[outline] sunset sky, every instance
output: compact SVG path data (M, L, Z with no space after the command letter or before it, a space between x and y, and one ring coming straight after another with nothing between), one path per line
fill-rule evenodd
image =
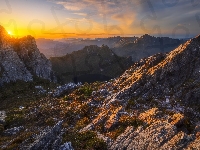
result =
M157 36L186 37L191 37L200 34L200 0L0 0L0 24L5 27L7 31L15 37L19 37L27 35L32 35L38 38L59 38L82 37L104 37L120 35L121 36L126 36L141 35L146 33Z

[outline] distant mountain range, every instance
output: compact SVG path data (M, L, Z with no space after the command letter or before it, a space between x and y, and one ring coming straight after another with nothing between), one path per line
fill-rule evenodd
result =
M83 49L86 46L93 45L102 46L103 44L108 46L111 48L112 48L119 45L122 39L128 42L129 41L133 41L138 38L136 37L123 37L125 38L119 37L109 37L111 38L106 38L88 39L63 39L59 40L41 39L36 39L36 41L37 45L41 52L45 54L46 57L54 57L63 56L69 53L69 54L75 51Z
M131 56L133 61L135 62L145 57L148 57L157 53L162 53L169 52L184 42L186 41L184 40L174 39L167 37L154 37L147 34L146 34L142 36L133 41L124 41L123 39L118 42L118 46L112 48L115 53L119 56L128 57L126 56Z
M115 37L106 38L86 39L66 39L55 41L57 40L41 39L37 39L36 42L38 47L42 53L44 53L47 58L54 57L58 57L63 56L67 54L71 54L73 51L77 51L82 49L86 46L93 45L102 46L103 44L108 46L115 53L119 56L123 57L127 57L131 56L133 61L135 62L141 59L141 58L148 57L154 54L158 53L162 53L169 52L178 46L182 43L186 41L186 39L174 39L166 37L154 37L146 34L140 37L119 37L121 36Z

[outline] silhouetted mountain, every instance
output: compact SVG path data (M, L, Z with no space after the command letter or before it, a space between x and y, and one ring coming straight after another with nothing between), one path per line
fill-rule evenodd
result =
M109 80L118 76L131 66L132 62L130 58L127 58L119 57L110 50L109 47L103 45L102 47L94 46L87 46L83 49L72 53L62 57L51 57L50 60L53 66L53 70L54 70L60 82L65 82L63 83L74 81L75 83L80 82L89 82L89 83L97 81L102 81Z
M118 47L114 47L113 50L118 56L122 56L124 57L128 56L132 56L132 60L135 62L145 57L148 57L157 53L162 53L169 52L177 47L182 43L186 40L184 40L174 39L166 37L154 37L147 34L146 34L133 41L125 42L121 44L120 43Z

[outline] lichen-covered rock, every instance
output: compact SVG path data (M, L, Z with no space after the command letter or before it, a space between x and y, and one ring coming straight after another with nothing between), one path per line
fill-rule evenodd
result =
M121 150L125 149L129 150L138 149L136 150L153 149L159 149L162 145L163 144L172 138L177 132L177 131L176 127L166 122L157 122L155 123L154 123L147 128L146 129L138 128L138 130L134 131L134 129L130 127L128 127L124 133L118 137L116 141L109 149L116 150Z
M162 145L161 144L167 141L176 134L176 127L166 122L158 122L153 124L146 129L139 133L138 136L135 137L133 141L129 144L127 148L128 150L135 149L141 150L144 149L160 149L158 148Z
M62 136L63 132L62 125L63 121L59 121L54 127L50 128L49 127L44 130L39 133L41 134L34 136L36 137L32 137L32 141L34 138L34 142L32 143L28 143L29 139L28 139L21 144L20 149L23 150L39 150L37 149L44 150L48 150L52 149L59 150L73 150L73 149L70 143L66 143L63 145L61 145L62 141Z
M182 124L182 123L184 119L184 115L180 114L181 113L177 113L173 115L170 120L170 123L174 125L178 125Z
M157 119L159 112L158 108L153 108L149 110L148 110L143 113L140 114L138 118L144 122L148 124L152 124L154 122L158 121L158 117Z
M114 149L112 150L117 149L123 149L127 148L130 143L131 142L133 137L138 135L138 132L133 130L135 129L131 126L130 126L128 127L127 127L125 131L119 136L117 138L110 146L109 149Z
M182 149L190 143L194 138L192 136L188 135L187 134L183 132L179 132L179 133L175 135L172 139L165 143L160 149L164 150L169 149Z
M184 149L188 150L200 150L200 137L197 138L192 142Z
M68 142L66 143L61 146L60 146L59 150L74 150L71 144L71 142Z
M16 127L9 129L5 130L3 133L4 135L9 136L15 135L20 132L20 131L24 129L24 127L22 126L18 127Z

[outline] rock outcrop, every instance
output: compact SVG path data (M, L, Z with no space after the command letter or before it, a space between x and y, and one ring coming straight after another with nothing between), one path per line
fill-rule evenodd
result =
M59 121L54 127L50 128L48 127L42 131L38 135L31 137L22 143L20 147L21 150L38 150L36 149L47 150L51 149L60 150L73 150L73 149L70 142L65 144L61 145L62 141L62 135L64 132L63 128L62 130L62 125L63 121ZM30 142L30 141L35 141L31 143Z
M130 127L123 133L116 140L110 147L110 149L167 149L171 148L174 149L181 149L189 147L193 147L200 148L197 138L198 140L199 132L195 131L193 126L198 122L200 117L199 108L199 92L200 76L199 78L200 62L198 58L200 55L200 36L195 37L197 38L192 39L181 45L173 51L168 54L157 54L148 58L143 59L139 62L135 64L121 76L115 80L111 84L107 89L109 94L106 97L99 114L92 122L85 127L82 131L89 130L95 130L100 124L104 127L104 131L110 131L112 127L118 124L120 127L120 119L123 115L127 117L134 116L143 122L143 126L149 126L144 129L140 128L136 130L134 127ZM196 131L199 128L196 125Z
M4 83L14 82L18 80L27 81L25 82L32 81L34 77L37 77L50 80L51 81L56 81L56 79L52 72L51 65L50 61L42 54L40 53L38 48L33 37L29 36L22 38L18 39L12 38L14 37L9 36L5 29L1 26L0 27L0 83L1 87Z

